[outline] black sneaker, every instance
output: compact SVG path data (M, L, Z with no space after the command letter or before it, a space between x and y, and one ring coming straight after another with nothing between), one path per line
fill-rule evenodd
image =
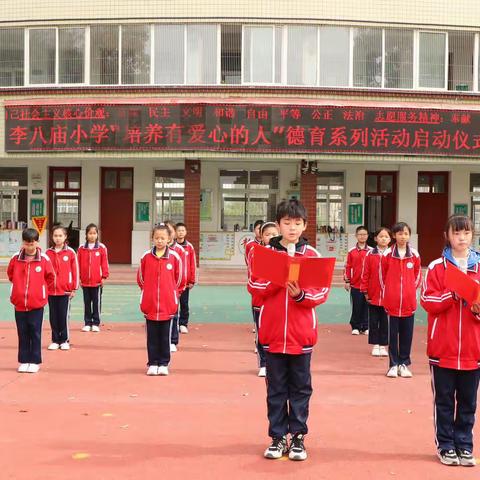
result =
M288 453L288 448L286 435L282 437L273 438L270 446L266 449L264 453L264 457L270 459L279 459L284 455Z
M471 467L476 465L476 461L471 451L466 449L456 449L456 452L461 466L467 466Z
M460 461L455 450L451 449L447 450L443 449L443 450L438 450L437 455L443 465L454 466L460 465Z
M307 458L307 453L305 449L304 442L304 435L300 433L292 435L290 447L289 452L289 460L302 461Z

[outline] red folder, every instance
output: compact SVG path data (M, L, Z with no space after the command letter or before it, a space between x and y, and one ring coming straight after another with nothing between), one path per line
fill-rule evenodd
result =
M269 249L259 245L255 245L253 254L252 271L255 277L271 281L273 284L284 287L288 281L298 281L301 288L329 288L331 285L335 263L335 258L301 257L291 257L282 252Z
M454 291L460 298L464 299L468 304L480 303L480 284L449 262L447 262L447 266L445 274L445 284L448 289Z

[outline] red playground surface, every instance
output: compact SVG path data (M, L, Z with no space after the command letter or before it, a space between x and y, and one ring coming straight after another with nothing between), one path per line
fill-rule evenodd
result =
M145 327L141 324L113 324L105 326L100 334L79 332L80 324L72 325L72 351L43 351L44 363L39 374L18 374L16 370L17 340L13 323L1 322L0 332L0 479L59 479L215 479L299 478L308 479L479 479L480 468L444 467L435 458L430 380L425 351L425 327L418 327L414 336L413 379L386 379L387 359L371 358L366 336L351 337L348 326L321 325L313 362L314 393L310 407L309 434L305 441L309 456L308 461L266 460L261 456L268 443L264 381L256 376L256 358L253 352L253 336L249 325L215 324L192 326L190 334L182 337L179 351L174 354L169 377L146 377ZM45 329L43 343L47 345L49 332Z

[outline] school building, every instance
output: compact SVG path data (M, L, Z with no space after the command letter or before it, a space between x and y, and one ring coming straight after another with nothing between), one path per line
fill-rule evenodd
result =
M323 253L343 261L357 225L365 223L370 230L402 220L408 222L425 264L439 255L442 247L442 228L449 213L467 212L480 232L480 140L479 69L480 9L471 9L471 1L328 1L236 0L76 2L57 0L30 2L19 0L3 6L0 24L0 258L5 262L19 247L21 229L36 217L47 216L47 227L40 240L46 246L49 226L59 221L72 228L72 241L83 241L83 230L90 221L98 224L112 263L135 264L149 245L151 225L163 220L184 221L203 265L243 265L243 247L256 219L273 220L276 202L284 198L299 197L308 207L309 221L306 237Z

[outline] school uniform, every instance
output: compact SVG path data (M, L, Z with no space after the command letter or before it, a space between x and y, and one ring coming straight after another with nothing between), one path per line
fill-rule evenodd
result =
M429 358L434 402L434 415L435 439L438 450L463 449L473 451L473 432L480 375L480 316L473 313L470 305L445 287L445 274L448 263L458 266L451 253L451 248L446 248L441 257L430 263L422 285L421 304L428 314L427 354ZM466 274L473 279L480 283L480 273L479 268L480 254L470 250Z
M49 316L52 333L52 343L62 344L69 341L69 333L68 324L70 309L71 293L78 289L79 285L78 261L75 251L66 245L61 250L57 251L53 247L46 250L46 254L49 258L55 273L55 282L48 292Z
M257 240L256 236L255 238L249 240L245 245L245 251L244 255L245 263L248 267L248 260L250 252L256 244L257 245L261 245L261 241Z
M100 326L102 288L103 282L108 278L109 274L108 254L106 246L100 242L96 242L91 249L87 241L85 244L80 246L78 250L78 258L80 277L80 282L83 290L84 308L84 321L86 326Z
M194 285L196 282L196 257L195 250L192 244L186 240L182 243L176 241L177 245L184 249L185 257L185 262L187 279L186 284L190 284ZM179 326L188 326L189 318L189 296L190 288L185 288L180 297L179 320Z
M388 320L387 315L381 301L381 291L379 266L383 252L376 247L367 252L363 265L360 288L363 295L367 295L369 299L368 304L368 318L369 344L385 346L388 345Z
M27 256L24 249L12 256L7 269L7 276L12 284L10 300L14 307L19 342L18 361L22 364L42 364L41 349L41 334L44 308L48 301L48 289L52 287L55 281L55 274L49 259L38 247L34 256Z
M417 306L417 299L416 292L421 280L421 261L418 251L407 244L405 255L401 258L396 245L386 250L381 258L379 272L380 283L382 288L382 303L389 318L389 348L390 366L403 365L407 366L411 364L410 356L414 327L414 316Z
M357 245L349 250L345 264L344 275L344 281L350 285L350 289L352 312L350 322L352 330L358 330L362 333L368 329L368 306L364 294L360 291L361 283L361 279L363 264L367 254L372 248L367 245L362 249Z
M181 257L174 249L167 247L162 257L156 256L156 247L143 253L137 273L137 283L142 291L140 303L140 308L146 320L148 365L168 366L170 359L170 349L172 330L172 320L178 309L179 296L185 285L184 268Z
M181 290L179 290L179 298L183 294L186 289L186 279L188 279L188 260L186 252L175 240L170 246L169 244L169 249L175 251L180 257L182 265L182 275L183 281ZM176 312L172 320L172 326L171 343L176 346L179 342L179 315L180 301Z
M259 314L259 339L266 353L267 406L269 423L269 437L278 438L287 434L308 433L307 423L309 408L309 402L312 392L310 365L312 351L317 339L317 320L315 307L326 301L330 288L316 289L303 289L297 298L290 297L286 288L277 286L268 281L252 277L248 288L259 295L262 303ZM296 245L296 256L320 257L319 253L302 238ZM280 243L281 237L274 237L267 246L287 256L287 251Z
M258 367L261 368L266 366L265 352L263 346L260 342L259 337L259 320L260 312L263 301L263 295L258 290L254 288L254 283L252 271L252 267L255 249L256 248L251 248L249 252L247 265L248 277L247 289L251 296L251 303L255 329L255 341L257 353L257 359Z

